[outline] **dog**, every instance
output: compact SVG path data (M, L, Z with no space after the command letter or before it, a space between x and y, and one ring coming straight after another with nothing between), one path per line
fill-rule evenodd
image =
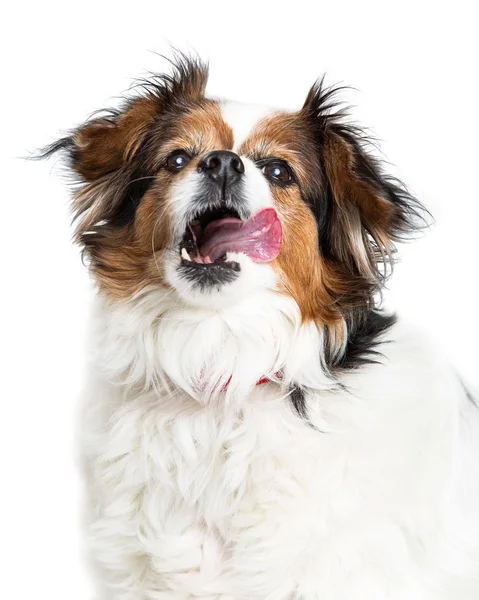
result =
M427 212L400 181L388 175L371 151L362 129L351 124L336 99L336 90L317 80L298 111L277 110L206 97L208 67L199 58L177 55L169 72L140 82L121 107L96 116L44 150L43 157L60 152L76 182L73 198L75 234L97 288L92 325L91 369L83 399L81 455L87 493L86 536L99 600L477 600L479 596L479 403L438 350L424 335L381 308L381 291L396 259L395 243L411 236L427 222Z

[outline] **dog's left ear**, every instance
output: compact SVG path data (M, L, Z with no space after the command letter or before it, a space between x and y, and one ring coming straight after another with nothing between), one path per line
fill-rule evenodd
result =
M379 288L393 260L395 241L403 240L408 234L424 225L423 210L420 204L400 181L385 174L380 164L365 148L366 143L360 129L344 123L343 114L335 108L333 100L335 90L324 90L320 82L312 87L301 112L308 119L310 131L313 132L322 178L309 202L317 220L320 250L334 273L335 285L341 289L342 302L350 306L361 304Z

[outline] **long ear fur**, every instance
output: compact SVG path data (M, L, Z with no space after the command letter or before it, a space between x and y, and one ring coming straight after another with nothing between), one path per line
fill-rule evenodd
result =
M86 246L96 238L90 234L100 233L101 228L121 226L129 222L138 204L154 177L144 150L152 133L159 135L173 103L177 109L187 110L192 102L204 96L208 73L207 64L176 52L171 75L154 75L149 79L136 82L137 97L126 99L120 110L106 110L102 116L96 117L74 130L67 136L50 145L39 153L38 158L45 158L61 151L66 158L69 171L74 174L78 187L73 203L74 218L77 222L76 235L78 241Z
M309 121L317 149L323 180L319 182L316 191L309 200L318 222L320 251L328 265L329 280L325 283L334 290L343 311L358 307L369 308L373 303L374 293L380 290L393 265L395 252L394 242L406 239L411 233L420 229L426 224L425 218L426 212L420 204L400 181L386 174L380 164L367 150L368 141L360 128L344 123L345 111L338 110L334 98L339 89L324 89L321 81L312 86L301 112Z

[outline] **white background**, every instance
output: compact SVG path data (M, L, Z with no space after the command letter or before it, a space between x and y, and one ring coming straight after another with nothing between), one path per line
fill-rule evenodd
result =
M354 116L377 135L396 175L400 175L435 215L438 224L424 239L405 248L387 295L389 304L430 331L468 378L478 384L478 320L477 251L479 204L477 173L479 129L478 122L477 18L473 15L475 2L311 2L177 1L159 2L60 2L46 1L15 3L3 9L2 57L1 218L2 385L1 398L0 544L6 555L2 561L1 598L12 599L85 600L89 598L88 578L82 564L79 525L80 488L74 462L75 406L82 379L85 335L90 286L77 249L71 246L66 188L53 164L26 162L20 158L36 147L49 143L63 130L79 123L95 109L117 103L114 97L129 87L130 79L151 70L161 71L166 65L154 52L169 54L168 43L185 50L195 49L211 62L210 93L240 100L287 107L299 107L315 78L326 71L328 83L346 83L357 89L343 93L344 100L355 105Z

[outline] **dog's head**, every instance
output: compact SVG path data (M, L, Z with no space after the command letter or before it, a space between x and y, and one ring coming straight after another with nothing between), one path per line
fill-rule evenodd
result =
M378 163L366 152L360 130L344 123L343 115L334 107L334 90L325 90L319 82L312 87L301 110L292 113L206 98L207 67L196 60L179 58L172 74L154 77L140 86L140 93L127 101L121 109L91 120L49 148L47 154L61 149L67 151L70 166L81 184L74 200L77 234L101 292L120 304L149 288L169 288L184 304L223 307L266 288L295 300L303 321L313 320L331 329L370 307L373 296L380 287L392 257L393 243L412 228L417 204L400 182L385 175Z

